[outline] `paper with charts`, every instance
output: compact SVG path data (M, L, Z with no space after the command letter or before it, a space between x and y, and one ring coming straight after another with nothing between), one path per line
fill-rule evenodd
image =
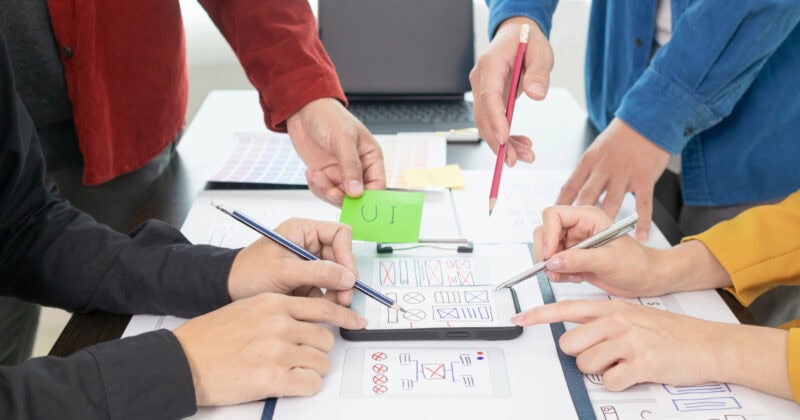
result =
M363 348L355 347L347 349L345 356L345 365L340 394L344 397L356 398L435 397L460 396L501 398L509 396L510 390L505 359L503 350L498 347L454 348L420 347L397 347L389 345Z
M234 133L234 149L220 169L208 181L223 183L245 183L291 185L307 185L305 176L306 166L296 152L287 134L271 132L259 133ZM403 170L442 167L446 165L446 137L431 133L402 133L395 135L374 135L381 147L383 152L388 188L406 188L403 174Z
M362 257L359 263L361 267L372 264L372 285L389 297L401 304L406 311L404 314L381 305L370 306L381 310L378 325L369 327L384 329L471 327L493 326L498 324L493 287L487 283L489 276L488 262L486 258L470 256L395 256L378 258Z

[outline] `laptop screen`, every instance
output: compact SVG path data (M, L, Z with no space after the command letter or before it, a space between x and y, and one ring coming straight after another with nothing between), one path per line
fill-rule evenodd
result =
M369 99L390 99L461 98L470 88L468 75L474 63L473 0L320 0L318 9L320 37L335 66L345 92L350 100Z

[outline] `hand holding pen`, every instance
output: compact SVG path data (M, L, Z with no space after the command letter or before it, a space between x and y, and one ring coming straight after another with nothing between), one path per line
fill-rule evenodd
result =
M586 212L592 211L585 208L576 208L566 206L559 208L561 212L553 216L554 208L547 208L543 214L544 224L535 231L535 246L537 263L529 269L513 277L497 286L495 290L510 287L535 275L547 269L557 270L559 264L563 264L564 258L556 252L550 259L545 259L550 249L560 250L564 248L566 243L574 243L567 249L572 250L580 250L600 247L616 239L623 237L635 227L638 217L635 213L601 230L596 229L597 223L584 225L578 228L570 221L575 219L564 219L570 216L576 216L575 210ZM594 209L601 214L602 210Z
M276 232L262 225L251 217L217 200L212 200L211 205L226 214L230 216L241 223L273 241L302 259L308 261L319 261L320 258ZM369 297L394 310L405 312L405 310L396 302L362 282L356 279L354 285L355 289L365 294Z

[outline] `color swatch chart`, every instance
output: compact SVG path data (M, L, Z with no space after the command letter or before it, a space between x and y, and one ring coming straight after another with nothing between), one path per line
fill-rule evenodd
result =
M230 183L247 183L289 185L307 185L305 176L306 166L295 150L287 134L268 132L261 133L234 133L234 148L223 166L208 181ZM404 188L406 184L401 171L411 169L420 169L446 166L446 138L430 133L403 133L396 135L379 135L375 136L383 151L388 188Z

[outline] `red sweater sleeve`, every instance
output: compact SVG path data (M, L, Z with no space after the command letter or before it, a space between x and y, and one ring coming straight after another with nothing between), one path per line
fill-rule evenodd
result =
M266 125L272 130L285 131L287 118L309 102L324 97L332 97L347 103L332 62L323 47L318 35L317 24L307 0L277 0L263 1L241 0L199 0L232 47L251 82L260 93L260 100L265 116Z

